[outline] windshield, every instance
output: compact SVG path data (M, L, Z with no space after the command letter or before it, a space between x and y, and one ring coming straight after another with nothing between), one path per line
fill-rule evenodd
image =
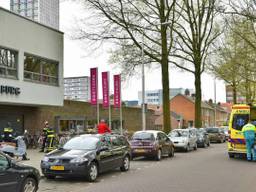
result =
M91 150L96 149L97 144L99 141L99 139L95 137L77 137L70 139L63 147L63 149L71 150L69 149L78 150Z
M154 140L154 135L152 133L144 132L138 132L140 133L135 133L132 138L134 140Z
M235 114L233 117L232 128L237 130L240 131L241 131L243 126L248 123L249 119L249 114Z
M219 129L217 128L208 128L205 130L209 133L218 133L219 131Z
M169 135L171 137L187 137L188 135L188 131L184 130L176 130L172 131Z

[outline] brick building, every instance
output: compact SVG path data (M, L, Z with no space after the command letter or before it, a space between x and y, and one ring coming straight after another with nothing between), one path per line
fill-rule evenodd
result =
M170 107L172 111L173 111L177 114L183 117L181 124L182 127L192 127L194 126L195 112L195 101L193 97L186 96L184 95L178 94L170 100ZM207 102L203 102L201 103L202 113L202 125L203 127L207 127L214 126L214 125L215 117L214 119L215 111L214 106L212 106L208 103ZM220 126L224 124L227 120L228 114L222 107L218 105L216 108L216 126Z
M12 128L20 127L20 130L27 130L31 134L39 134L45 120L49 121L49 123L56 131L58 133L69 131L72 129L77 132L83 132L90 128L94 128L97 122L96 117L96 108L90 105L90 103L76 101L72 101L64 100L64 106L55 107L57 106L42 106L36 107L22 106L0 105L0 117L6 117L0 119L12 119ZM123 128L131 132L141 130L141 108L123 107ZM112 130L119 131L120 124L119 117L119 110L118 110L112 108ZM154 122L155 120L154 111L148 109L147 116L147 129L154 129ZM108 119L108 109L103 109L100 105L100 118Z

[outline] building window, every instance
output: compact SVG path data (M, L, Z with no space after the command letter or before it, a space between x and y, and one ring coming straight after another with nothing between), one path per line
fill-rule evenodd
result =
M2 77L13 78L17 78L17 63L18 53L16 51L0 47L0 76Z
M28 55L26 53L24 60L24 78L25 80L34 82L57 86L58 84L58 62L45 59L36 56Z

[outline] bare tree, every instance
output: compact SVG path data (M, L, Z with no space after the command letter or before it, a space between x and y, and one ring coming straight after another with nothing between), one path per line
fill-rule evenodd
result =
M112 53L113 53L112 61L115 61L121 65L127 75L132 75L134 69L142 63L140 57L142 48L145 56L145 63L150 63L154 62L160 64L161 68L163 95L164 132L169 132L171 128L170 117L169 90L169 66L168 57L171 51L173 43L173 27L175 18L175 11L176 0L83 0L85 7L93 12L93 14L88 20L84 21L84 26L79 28L79 29L75 35L77 39L84 40L95 43L99 46L106 41L114 43L116 48ZM168 25L161 24L168 22Z
M181 0L178 1L176 10L180 13L180 17L174 28L175 34L175 47L174 52L172 52L171 56L176 58L175 62L171 61L178 67L193 74L195 79L195 88L196 92L195 105L195 127L201 127L202 122L201 119L201 102L202 98L201 87L201 75L205 70L206 60L210 53L210 49L213 43L216 39L221 33L215 26L216 13L215 9L217 1L215 0Z

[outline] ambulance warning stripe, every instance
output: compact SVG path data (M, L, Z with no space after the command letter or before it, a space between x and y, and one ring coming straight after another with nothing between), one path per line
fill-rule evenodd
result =
M245 139L229 139L230 144L231 143L238 144L245 144Z

